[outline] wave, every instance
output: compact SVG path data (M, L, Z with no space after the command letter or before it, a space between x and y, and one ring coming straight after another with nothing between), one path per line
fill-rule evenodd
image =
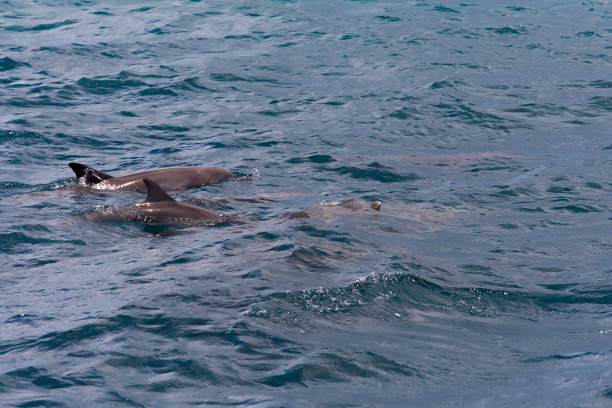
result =
M322 167L323 170L337 173L341 175L347 175L352 178L369 180L384 183L390 183L412 181L418 180L420 177L416 174L412 173L404 174L399 174L395 172L389 167L374 162L364 167L349 166L329 167Z
M40 24L32 26L26 26L16 25L8 26L4 27L4 30L17 32L44 31L54 30L54 29L70 25L78 24L78 21L72 20L64 20L52 23Z
M0 59L0 72L8 71L16 69L20 67L30 67L30 64L27 63L14 60L8 57L4 57Z
M517 288L507 289L495 289L472 287L461 287L443 286L413 274L404 272L373 274L364 279L344 287L332 288L320 288L272 294L266 302L252 306L247 315L283 321L289 324L295 319L311 319L302 312L314 313L319 316L330 316L347 313L354 317L376 317L386 320L417 320L456 319L462 317L466 319L508 317L529 320L537 320L546 313L556 312L575 305L612 304L612 287L596 288L586 288L574 287L570 289L558 291L551 287L542 292L531 292Z

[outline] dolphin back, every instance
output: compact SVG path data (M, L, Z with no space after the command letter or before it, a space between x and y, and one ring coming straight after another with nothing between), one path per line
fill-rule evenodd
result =
M154 202L171 201L175 201L160 185L149 179L145 178L143 181L147 188L147 197L145 202Z
M83 179L87 185L94 185L100 183L101 181L113 178L113 176L107 174L97 170L91 167L75 162L71 162L69 165L75 173L78 179Z

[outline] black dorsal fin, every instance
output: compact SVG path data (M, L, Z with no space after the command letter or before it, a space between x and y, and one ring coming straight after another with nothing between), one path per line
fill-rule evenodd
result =
M83 178L86 184L89 185L97 184L104 180L109 179L114 177L112 176L97 170L91 167L75 162L70 162L69 165L75 173L77 178Z
M171 201L175 201L160 185L156 183L149 179L143 179L148 191L148 194L145 202L152 202Z

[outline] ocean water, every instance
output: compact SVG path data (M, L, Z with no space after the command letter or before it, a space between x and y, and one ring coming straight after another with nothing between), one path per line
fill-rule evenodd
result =
M0 407L612 407L612 4L608 1L475 2L382 1L25 1L0 1ZM141 193L97 190L77 185L67 163L75 160L116 175L169 166L219 165L241 176L255 174L256 181L228 182L177 193L177 198L223 214L249 216L245 223L213 227L88 222L86 215L144 200ZM383 202L380 211L332 212L308 219L288 220L281 215L343 198Z

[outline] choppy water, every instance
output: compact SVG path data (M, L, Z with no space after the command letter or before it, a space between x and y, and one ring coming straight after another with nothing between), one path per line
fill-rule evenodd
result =
M0 405L8 407L154 407L203 406L311 407L411 406L606 407L612 405L612 215L612 6L609 1L545 1L523 6L505 2L317 1L131 1L2 1L0 11ZM141 194L76 188L68 161L84 162L114 175L176 165L220 165L242 176L256 171L256 182L229 182L180 193L177 197L225 214L253 216L246 224L209 228L84 222L82 215L143 200ZM325 201L351 198L384 201L380 211L279 222L277 216Z

